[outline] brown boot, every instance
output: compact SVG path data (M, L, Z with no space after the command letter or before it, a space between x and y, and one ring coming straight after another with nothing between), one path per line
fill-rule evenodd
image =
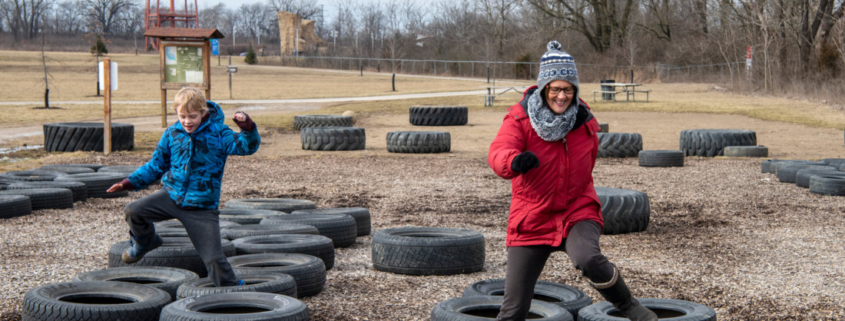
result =
M628 318L633 321L657 321L658 317L654 312L641 305L633 296L616 268L614 266L614 276L610 281L603 283L590 283L600 294L618 310L624 314Z

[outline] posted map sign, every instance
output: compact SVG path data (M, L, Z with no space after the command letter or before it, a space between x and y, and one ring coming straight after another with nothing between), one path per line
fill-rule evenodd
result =
M203 58L202 56L203 48L195 46L164 46L165 64L165 82L172 83L203 83Z
M219 56L219 39L210 39L211 45L212 55L215 56Z

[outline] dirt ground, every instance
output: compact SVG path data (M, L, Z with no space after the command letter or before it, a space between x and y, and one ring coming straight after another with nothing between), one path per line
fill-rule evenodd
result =
M645 168L637 166L637 159L599 159L594 175L597 186L632 189L648 193L651 205L651 223L644 233L601 236L602 251L617 265L636 296L688 300L714 307L720 320L844 320L845 250L842 246L845 198L814 195L794 185L779 183L773 175L760 173L760 160L719 158L686 158L684 168ZM476 281L505 277L505 232L511 184L495 175L486 165L486 153L504 114L503 108L471 112L468 126L436 127L410 127L406 115L361 114L357 125L367 129L367 150L343 152L317 152L301 150L298 132L270 129L262 130L262 147L255 156L230 158L224 179L221 204L228 199L250 197L286 197L312 200L320 207L364 207L370 209L374 231L397 226L434 226L473 229L484 234L488 253L483 272L451 276L406 276L374 271L371 258L371 236L359 237L353 247L337 249L336 265L329 273L325 291L305 300L313 320L428 320L432 308L440 301L460 296L465 287ZM41 210L24 217L0 220L0 320L17 320L24 292L40 285L69 280L78 273L107 267L108 247L128 237L121 210L126 203L152 193L148 189L120 199L94 199L76 204L73 210ZM769 146L772 158L814 158L843 157L844 152L842 131L760 120L739 116L618 112L595 112L599 120L610 124L610 132L637 132L643 135L645 149L677 149L680 130L696 128L731 128L756 130L759 144ZM452 134L452 153L429 155L392 154L385 151L385 133L397 130L446 130ZM603 300L575 271L564 254L559 253L552 256L540 279L572 285L583 290L595 301ZM140 164L148 158L119 152L106 157L96 153L83 154L79 159L57 159L74 163Z

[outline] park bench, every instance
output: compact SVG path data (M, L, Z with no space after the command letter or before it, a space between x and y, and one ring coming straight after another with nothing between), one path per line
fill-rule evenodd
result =
M613 98L614 101L616 101L616 94L620 94L621 92L616 91L598 90L593 90L594 102L597 101L596 98L596 94L611 94Z

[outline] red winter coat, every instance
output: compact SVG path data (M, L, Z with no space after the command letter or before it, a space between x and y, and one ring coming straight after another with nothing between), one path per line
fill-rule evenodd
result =
M581 100L575 126L561 141L548 142L539 137L531 125L526 111L528 98L537 86L533 86L525 91L521 102L510 107L501 127L489 150L488 163L498 176L512 180L512 199L507 231L506 246L552 245L559 246L575 223L585 220L593 220L603 225L599 201L593 185L592 173L597 155L599 125L590 112L586 103ZM511 170L512 159L523 151L532 151L539 159L539 167L522 174Z

